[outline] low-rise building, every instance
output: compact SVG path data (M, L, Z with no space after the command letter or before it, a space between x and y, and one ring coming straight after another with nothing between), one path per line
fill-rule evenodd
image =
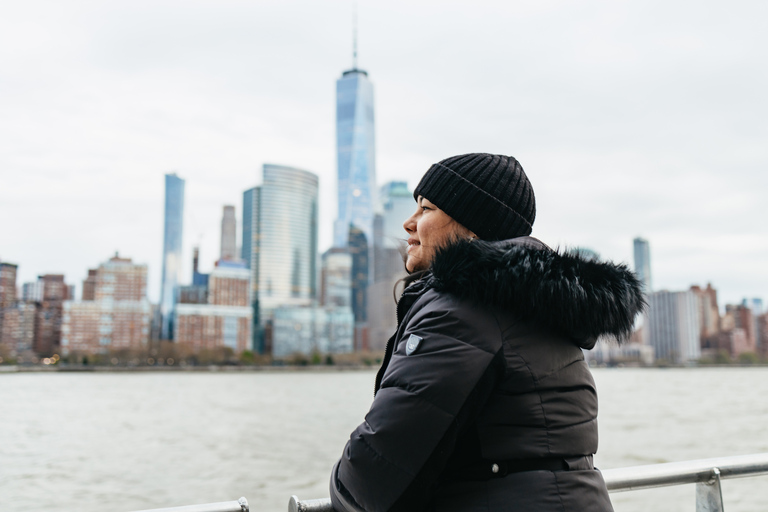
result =
M757 326L752 309L743 304L735 305L727 304L725 307L726 311L721 324L721 331L726 332L736 329L742 329L746 337L746 345L744 351L756 353L758 349L757 338Z
M272 323L273 337L272 356L282 358L296 354L327 353L345 353L353 351L354 317L351 307L326 308L320 307L281 306L274 310Z
M737 359L742 353L754 353L754 346L750 343L745 330L741 328L733 328L729 330L719 332L702 340L702 355L712 359L716 358L723 353L727 354L731 359Z

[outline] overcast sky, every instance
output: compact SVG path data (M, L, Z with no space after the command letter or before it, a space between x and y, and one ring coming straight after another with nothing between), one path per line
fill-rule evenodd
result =
M412 188L431 163L462 152L500 152L518 157L535 188L538 212L533 234L552 246L585 246L614 261L632 262L632 239L640 235L650 240L654 288L676 290L710 281L720 292L721 303L768 296L766 208L768 137L768 3L757 1L467 1L359 2L359 66L368 71L375 88L378 181L407 180ZM161 268L164 173L175 172L186 180L184 251L185 276L190 276L192 245L201 245L202 271L209 271L218 255L222 205L234 204L240 219L243 191L257 184L264 162L296 166L320 175L321 249L329 247L335 211L335 81L351 64L353 0L77 1L3 0L0 9L0 259L19 264L19 285L44 273L62 273L79 290L88 271L117 252L149 266L150 299L158 300Z

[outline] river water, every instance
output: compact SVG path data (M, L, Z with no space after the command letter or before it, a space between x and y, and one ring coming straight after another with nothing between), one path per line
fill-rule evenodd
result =
M109 509L118 512L247 498L254 512L285 511L291 493L304 499L326 497L329 472L350 433L365 415L372 397L374 371L275 372L37 373L0 374L0 512L38 510L95 512ZM594 369L600 397L600 446L595 465L608 468L768 451L768 368L678 369L624 369ZM657 510L694 511L694 485L611 494L617 512ZM724 481L723 492L727 511L768 511L768 476Z

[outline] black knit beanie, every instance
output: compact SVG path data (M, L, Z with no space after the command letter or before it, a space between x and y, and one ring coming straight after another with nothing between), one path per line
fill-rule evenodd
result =
M483 240L502 240L531 234L535 215L535 201L533 189L519 162L514 157L479 153L474 153L447 158L431 166L414 191L414 199L423 196Z

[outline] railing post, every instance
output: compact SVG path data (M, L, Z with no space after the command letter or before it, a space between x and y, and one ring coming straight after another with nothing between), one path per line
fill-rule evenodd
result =
M300 500L296 495L292 495L289 501L288 512L333 512L332 504L329 498L305 500Z
M724 512L724 508L721 487L720 471L716 467L711 470L711 477L709 481L705 482L700 482L696 484L696 512Z

